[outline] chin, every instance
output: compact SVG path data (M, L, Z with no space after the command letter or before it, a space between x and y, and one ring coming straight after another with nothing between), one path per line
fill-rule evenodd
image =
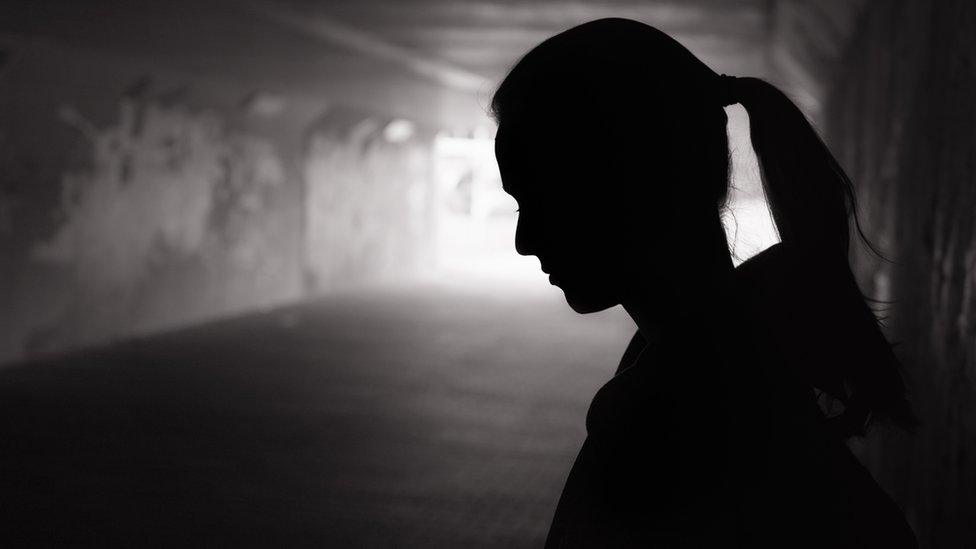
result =
M597 295L584 292L576 292L564 289L565 298L570 307L576 312L580 314L585 314L603 311L619 304L617 300L608 296Z

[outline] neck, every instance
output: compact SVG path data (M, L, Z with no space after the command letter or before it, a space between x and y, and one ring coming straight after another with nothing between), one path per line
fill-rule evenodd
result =
M715 246L716 252L705 258L685 257L679 264L679 268L670 269L663 277L654 277L661 282L653 283L648 276L629 285L629 289L620 303L634 321L642 335L649 342L657 340L675 327L691 325L706 329L720 322L732 293L734 269L723 231L721 237L721 247Z

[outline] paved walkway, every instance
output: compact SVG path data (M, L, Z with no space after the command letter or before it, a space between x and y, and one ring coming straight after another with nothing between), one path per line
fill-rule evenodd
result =
M0 369L0 547L14 547L14 541L39 545L271 547L540 547L559 491L582 437L585 412L592 394L612 373L633 329L620 311L583 317L573 314L555 292L543 297L499 298L462 291L429 289L344 296L125 343L60 359Z

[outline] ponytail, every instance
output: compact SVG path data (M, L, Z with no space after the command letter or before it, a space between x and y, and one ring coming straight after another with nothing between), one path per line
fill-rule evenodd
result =
M798 366L801 379L842 404L845 411L829 420L841 437L863 434L872 421L886 421L910 430L915 423L898 362L856 282L848 260L851 217L859 237L875 252L861 230L856 213L854 188L848 177L797 106L778 88L758 78L736 78L722 75L719 87L723 104L740 103L748 112L751 140L759 162L762 184L781 242L779 281L788 292L776 304L787 317L789 326L772 327L775 336L778 329L800 334L800 349L791 350L791 354L801 353Z

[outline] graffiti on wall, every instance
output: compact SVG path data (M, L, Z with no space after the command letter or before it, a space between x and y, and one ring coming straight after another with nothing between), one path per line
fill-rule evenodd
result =
M68 271L72 297L63 314L52 324L34 331L34 347L56 347L180 323L185 320L282 296L271 295L286 287L287 265L276 251L275 201L286 185L286 171L272 143L264 139L227 129L216 114L129 97L119 103L117 123L98 129L77 112L64 106L59 117L78 130L83 150L82 161L64 171L61 181L60 224L51 238L35 244L29 253L32 261L63 266Z

